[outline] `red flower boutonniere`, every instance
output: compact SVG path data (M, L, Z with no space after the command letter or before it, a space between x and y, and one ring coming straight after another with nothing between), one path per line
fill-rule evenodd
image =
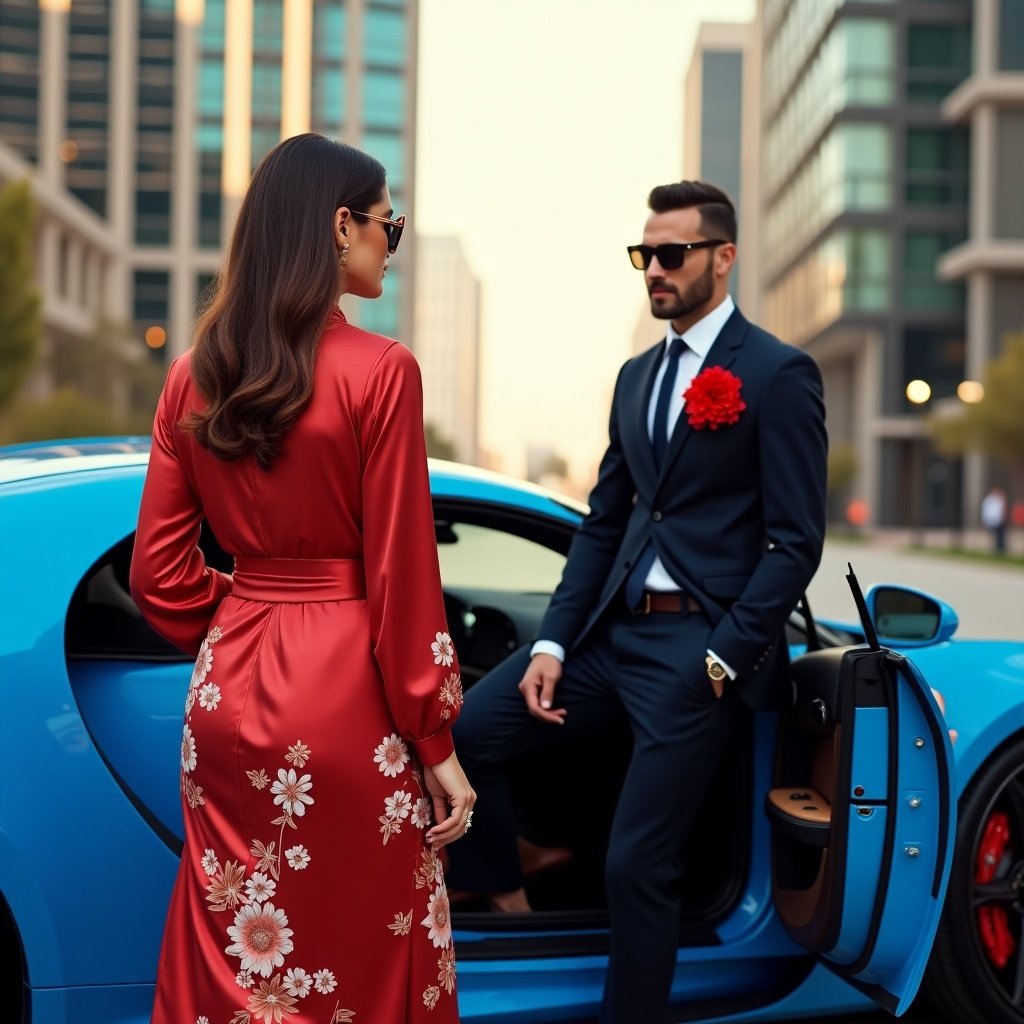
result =
M747 406L741 397L742 380L728 370L718 366L714 366L705 369L694 379L683 395L689 425L695 429L709 428L715 431L719 426L735 424Z

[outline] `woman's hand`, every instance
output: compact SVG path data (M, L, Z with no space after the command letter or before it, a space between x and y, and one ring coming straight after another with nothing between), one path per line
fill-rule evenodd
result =
M424 781L431 798L435 824L427 832L427 840L433 848L438 849L460 838L469 828L472 809L476 801L476 796L454 752L446 760L436 765L424 767Z

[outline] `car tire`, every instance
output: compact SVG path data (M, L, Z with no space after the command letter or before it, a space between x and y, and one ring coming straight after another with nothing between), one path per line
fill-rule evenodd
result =
M922 997L935 1016L927 1018L959 1024L984 1021L988 1024L1024 1024L1024 738L1017 737L1000 748L983 766L961 797L953 863L942 917L922 987ZM974 900L985 891L992 899L979 903Z

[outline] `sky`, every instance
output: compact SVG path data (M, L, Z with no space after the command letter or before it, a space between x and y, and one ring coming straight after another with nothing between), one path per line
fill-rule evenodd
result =
M624 247L640 240L650 188L682 177L682 86L700 21L748 20L754 14L755 0L420 0L416 231L459 236L483 285L482 444L502 456L504 472L524 476L526 446L551 445L569 461L572 476L590 481L606 442L611 391L621 363L629 356L634 327L647 299L641 274L630 267Z

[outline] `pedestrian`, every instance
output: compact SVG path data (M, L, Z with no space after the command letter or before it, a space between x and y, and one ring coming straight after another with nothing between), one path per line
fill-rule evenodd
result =
M394 218L383 166L363 152L313 133L283 141L260 163L242 203L216 296L198 324L195 347L172 364L157 410L131 572L132 594L152 628L197 659L185 703L180 774L186 835L158 967L153 1024L290 1020L395 1024L458 1021L448 900L437 851L469 828L474 795L453 751L451 729L462 704L459 669L445 624L427 472L419 368L407 347L351 326L338 307L339 294L378 298L405 222ZM196 544L204 518L234 562L233 576L210 569Z
M653 315L669 322L665 339L621 368L612 399L608 444L589 505L533 647L517 653L472 687L455 735L468 776L482 798L473 834L449 852L451 885L488 893L495 910L528 911L506 770L510 762L552 743L595 732L615 720L627 717L636 741L614 815L605 875L610 924L610 959L601 1015L602 1024L662 1020L668 1003L679 931L678 858L682 843L743 707L778 708L790 700L785 622L819 565L825 520L826 440L820 373L813 359L744 319L727 292L737 251L735 210L725 192L707 183L685 181L652 190L642 244L628 247L631 264L643 272Z
M1008 503L1005 491L998 486L993 486L983 498L980 511L980 515L983 526L991 532L994 553L1004 554L1006 550L1006 533L1008 513Z

